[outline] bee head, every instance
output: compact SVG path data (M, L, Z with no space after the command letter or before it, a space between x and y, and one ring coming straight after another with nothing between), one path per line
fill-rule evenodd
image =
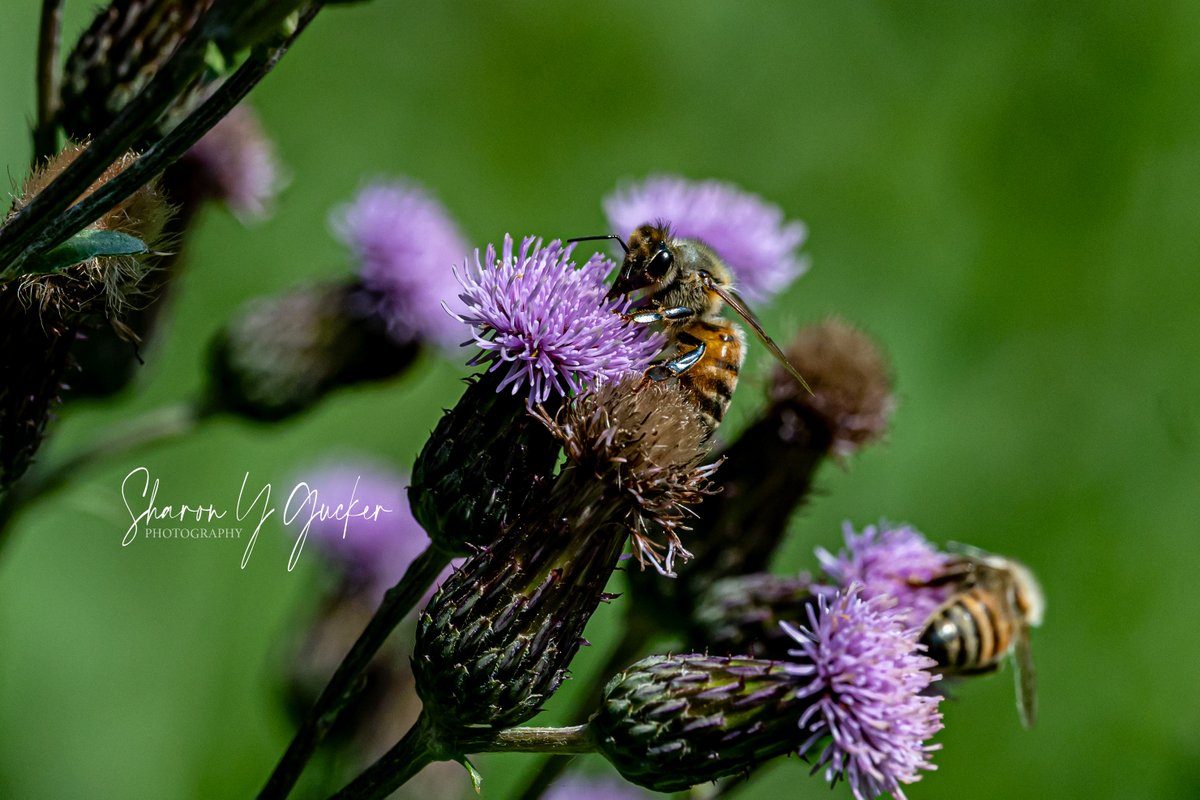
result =
M630 236L626 248L626 254L615 282L608 295L609 299L648 287L658 287L669 283L675 272L675 255L671 243L670 233L664 222L639 226Z

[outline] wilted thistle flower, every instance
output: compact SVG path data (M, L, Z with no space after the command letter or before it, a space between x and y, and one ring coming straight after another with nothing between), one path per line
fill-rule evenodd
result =
M905 628L905 615L889 608L887 598L862 599L854 585L829 600L821 597L818 611L809 610L810 628L802 629L785 625L801 647L793 655L810 660L811 681L805 693L813 702L800 719L800 727L809 737L799 750L803 755L826 737L830 737L813 770L824 768L825 777L832 782L844 777L859 800L890 792L903 799L900 784L919 780L919 770L935 768L928 758L940 745L926 743L943 725L937 707L942 697L922 694L935 678L928 670L935 665L933 660L916 652L917 628Z
M884 436L894 407L893 384L888 363L876 343L858 328L840 319L832 318L823 322L803 328L786 349L787 358L808 380L812 391L805 391L782 367L774 369L770 396L773 411L779 420L779 437L786 440L800 435L822 441L829 439L828 450L835 458L842 459ZM802 434L800 428L810 431Z
M656 220L668 221L675 236L701 240L712 248L732 270L742 293L751 301L764 302L784 289L807 269L808 261L795 253L806 239L806 228L800 221L787 221L779 208L731 184L713 180L695 182L672 176L653 176L642 182L623 186L605 199L604 206L611 227L623 236L641 224Z
M770 403L722 454L725 459L720 475L721 492L708 504L689 541L696 558L676 583L649 582L630 576L637 603L660 618L685 627L693 614L695 600L714 582L727 577L766 571L787 530L789 518L808 498L815 472L829 457L840 458L880 438L885 432L892 405L890 369L874 342L847 323L835 319L802 328L788 348L788 357L810 383L813 392L806 391L780 367L774 369ZM673 608L673 613L661 614L663 606Z
M643 370L661 348L662 340L642 326L628 324L618 314L628 308L628 299L605 300L608 288L603 281L616 265L596 253L577 269L571 260L574 245L563 246L557 239L544 246L539 238L526 237L515 254L512 238L506 235L500 253L490 244L481 260L479 251L458 277L464 288L460 297L469 309L457 317L474 328L474 341L483 351L472 363L492 363L491 370L504 373L499 389L508 388L514 394L527 392L531 404L545 401L553 394L577 393L585 386L614 381L631 372Z
M414 663L418 691L436 728L451 731L468 726L512 726L534 717L566 676L566 667L582 642L582 631L604 595L604 590L630 532L643 555L669 569L671 556L682 552L675 534L683 506L698 501L705 493L711 468L699 466L703 432L676 394L654 387L635 393L626 382L571 401L550 425L564 445L568 460L548 488L491 547L472 556L442 586L420 617ZM666 525L666 541L660 548L649 543L655 527Z
M77 335L87 329L109 324L123 327L122 317L141 302L148 273L154 268L156 257L151 251L129 255L82 257L79 263L23 274L0 283L0 444L0 490L23 474L38 448L52 405L58 400ZM83 231L81 235L112 233L135 237L150 251L162 244L163 232L172 211L155 182L150 182ZM73 144L26 180L11 212L20 211L84 150ZM129 153L110 166L88 190L88 194L120 173L136 159Z
M929 585L943 570L951 557L932 546L923 535L911 526L892 526L884 522L877 526L866 526L861 533L856 533L851 523L847 522L842 526L846 547L835 556L820 547L816 552L825 575L834 585L825 587L825 592L844 591L852 584L859 584L861 596L866 599L891 598L896 606L896 612L911 625L922 625L929 616L954 590L952 586L941 584Z
M460 289L452 268L468 251L467 243L444 207L425 190L404 180L368 185L349 203L336 209L331 220L336 233L350 248L357 263L357 270L374 313L387 322L389 332L400 342L425 340L447 348L458 346L467 335L463 324L447 314L444 307L460 313L466 309L457 297Z
M387 334L382 322L364 311L358 286L333 284L303 287L278 295L248 301L217 335L210 350L209 406L262 421L278 421L310 408L330 392L341 387L393 377L407 367L418 353L415 343L400 344Z
M902 796L898 785L919 779L919 769L931 769L928 739L941 728L937 697L921 696L933 678L924 669L933 662L917 654L916 631L903 629L897 617L874 601L862 601L852 591L810 609L810 627L792 630L800 646L787 661L695 655L653 656L635 664L609 682L601 708L587 724L598 749L628 781L665 793L747 771L766 760L793 751L805 757L830 737L817 763L831 782L844 776L859 799L890 791Z

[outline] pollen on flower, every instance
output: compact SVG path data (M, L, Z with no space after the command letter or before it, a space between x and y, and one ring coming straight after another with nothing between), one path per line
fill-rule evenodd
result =
M399 342L426 340L445 348L455 348L466 335L461 323L446 315L444 307L460 312L466 309L457 298L459 289L452 267L469 251L465 240L447 210L426 190L406 180L374 183L361 190L351 202L334 210L332 222L336 234L350 247L358 264L358 272L375 313L385 320L390 334Z
M605 199L604 206L610 225L623 237L639 225L659 219L669 223L675 236L699 239L712 247L733 272L740 290L751 301L764 302L785 289L808 268L808 260L797 253L807 235L806 226L800 221L786 220L781 209L731 184L713 180L696 182L673 176L653 176L643 181L623 186Z
M644 370L662 347L662 338L643 327L629 324L619 315L628 309L628 299L607 300L604 280L615 264L596 254L578 268L571 259L574 245L564 246L557 240L543 246L542 240L528 237L515 252L513 238L506 236L499 252L491 245L456 273L462 289L459 297L467 310L457 313L448 308L454 318L471 326L473 342L482 350L470 363L491 363L490 370L504 373L498 389L528 393L530 405L545 401L552 395L566 396Z
M820 597L816 609L809 607L809 625L803 629L781 623L800 647L790 654L811 666L796 667L812 675L802 693L814 700L798 721L806 740L798 749L802 756L812 751L823 739L829 738L814 766L832 783L844 777L858 800L864 800L889 792L899 798L905 797L899 785L918 781L922 770L934 769L929 756L941 746L927 742L942 726L938 695L923 694L935 678L928 670L935 662L917 652L918 629L905 626L905 617L891 607L887 598L863 599L858 583L832 597Z

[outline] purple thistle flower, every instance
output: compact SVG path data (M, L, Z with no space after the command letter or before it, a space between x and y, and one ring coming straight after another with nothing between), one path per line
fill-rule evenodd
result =
M333 230L354 252L363 286L377 298L377 307L371 310L386 320L389 332L397 341L427 340L446 348L455 347L461 342L464 332L461 324L443 311L443 305L458 311L464 310L457 299L458 287L452 266L470 250L457 227L443 206L420 186L403 181L371 184L360 191L351 202L336 209L332 217Z
M800 221L787 221L779 208L733 185L713 180L694 183L677 177L653 176L642 182L622 187L605 199L604 208L612 228L624 236L641 224L661 220L669 223L673 234L680 237L698 239L712 247L731 269L743 294L751 301L765 302L784 289L808 268L808 260L795 253L807 236L806 226Z
M406 480L385 466L367 460L336 462L306 473L296 482L287 509L291 526L298 531L308 523L308 539L325 558L337 566L350 584L378 597L400 579L409 565L429 545L429 538L411 514L406 491Z
M283 181L273 143L265 134L257 116L251 107L244 103L237 106L187 151L183 160L191 170L196 191L223 201L233 213L244 220L264 217L268 215L273 200Z
M835 557L823 548L817 548L816 553L826 576L836 585L813 588L829 593L839 590L845 591L852 583L860 583L863 598L894 597L896 609L909 624L921 625L938 606L947 599L952 589L945 585L927 585L940 574L950 557L934 548L920 532L910 526L890 527L883 523L879 526L866 526L860 534L856 534L851 524L847 522L842 526L846 547Z
M615 265L597 253L577 269L571 259L573 245L564 246L556 239L543 247L541 239L524 238L519 253L514 254L512 237L506 235L499 255L491 244L482 259L479 250L458 276L463 290L459 297L470 309L454 316L473 327L473 340L483 351L469 363L493 362L491 370L507 369L498 389L509 387L514 395L528 386L530 404L543 402L552 394L579 393L583 387L614 381L631 372L643 370L662 347L662 337L623 320L620 315L629 307L629 299L605 300L608 288L603 281Z
M858 800L891 792L896 798L905 798L899 784L919 781L919 770L935 770L928 757L941 746L925 742L944 726L937 707L942 697L921 695L936 677L926 670L934 666L933 660L917 653L918 629L905 627L903 615L888 607L887 598L862 599L859 583L830 598L819 597L818 610L809 609L809 628L798 628L781 623L801 647L790 654L812 662L810 666L792 666L793 671L811 674L810 684L801 692L815 701L800 717L800 729L809 736L798 750L803 757L825 736L831 737L814 767L814 773L823 767L826 779L833 783L844 776Z

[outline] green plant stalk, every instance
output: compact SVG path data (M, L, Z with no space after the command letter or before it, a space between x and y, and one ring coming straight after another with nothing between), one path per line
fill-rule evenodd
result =
M592 683L590 688L575 706L569 718L576 722L582 722L600 705L607 680L625 667L641 658L649 644L662 628L647 617L637 605L632 603L627 605L627 612L620 639L609 655L599 673L600 679ZM531 778L517 797L521 800L536 800L541 797L553 782L559 778L572 761L566 752L560 752L541 760L534 770Z
M42 497L58 489L82 470L155 444L175 439L193 431L212 415L212 410L194 403L179 403L150 411L128 424L97 438L72 455L57 463L51 463L40 469L36 466L0 498L0 554L11 537L11 523L20 511Z
M408 568L400 581L386 593L382 602L358 639L348 652L301 725L258 796L262 800L285 798L291 792L309 760L358 687L359 679L372 659L398 624L405 618L451 560L451 555L431 544ZM417 740L407 737L400 743L411 749L417 747Z
M54 119L58 106L60 80L59 51L64 0L43 0L40 20L38 44L36 59L36 120L33 131L33 158L35 164L57 152L57 134Z
M216 26L221 10L236 9L237 4L216 4L186 38L168 62L117 117L64 172L0 228L0 279L17 274L26 259L60 244L104 214L178 159L271 71L323 5L315 1L306 6L293 33L275 48L256 47L243 65L208 100L118 176L74 206L70 204L150 127L202 68L209 40L205 32Z
M465 758L467 754L485 752L509 752L575 754L594 752L595 746L585 725L561 728L545 727L521 727L502 729L465 729L447 735L438 731L427 716L422 714L407 735L395 746L344 788L332 796L331 800L382 800L414 776L427 764L441 760L459 760L470 771L478 789L478 776Z

